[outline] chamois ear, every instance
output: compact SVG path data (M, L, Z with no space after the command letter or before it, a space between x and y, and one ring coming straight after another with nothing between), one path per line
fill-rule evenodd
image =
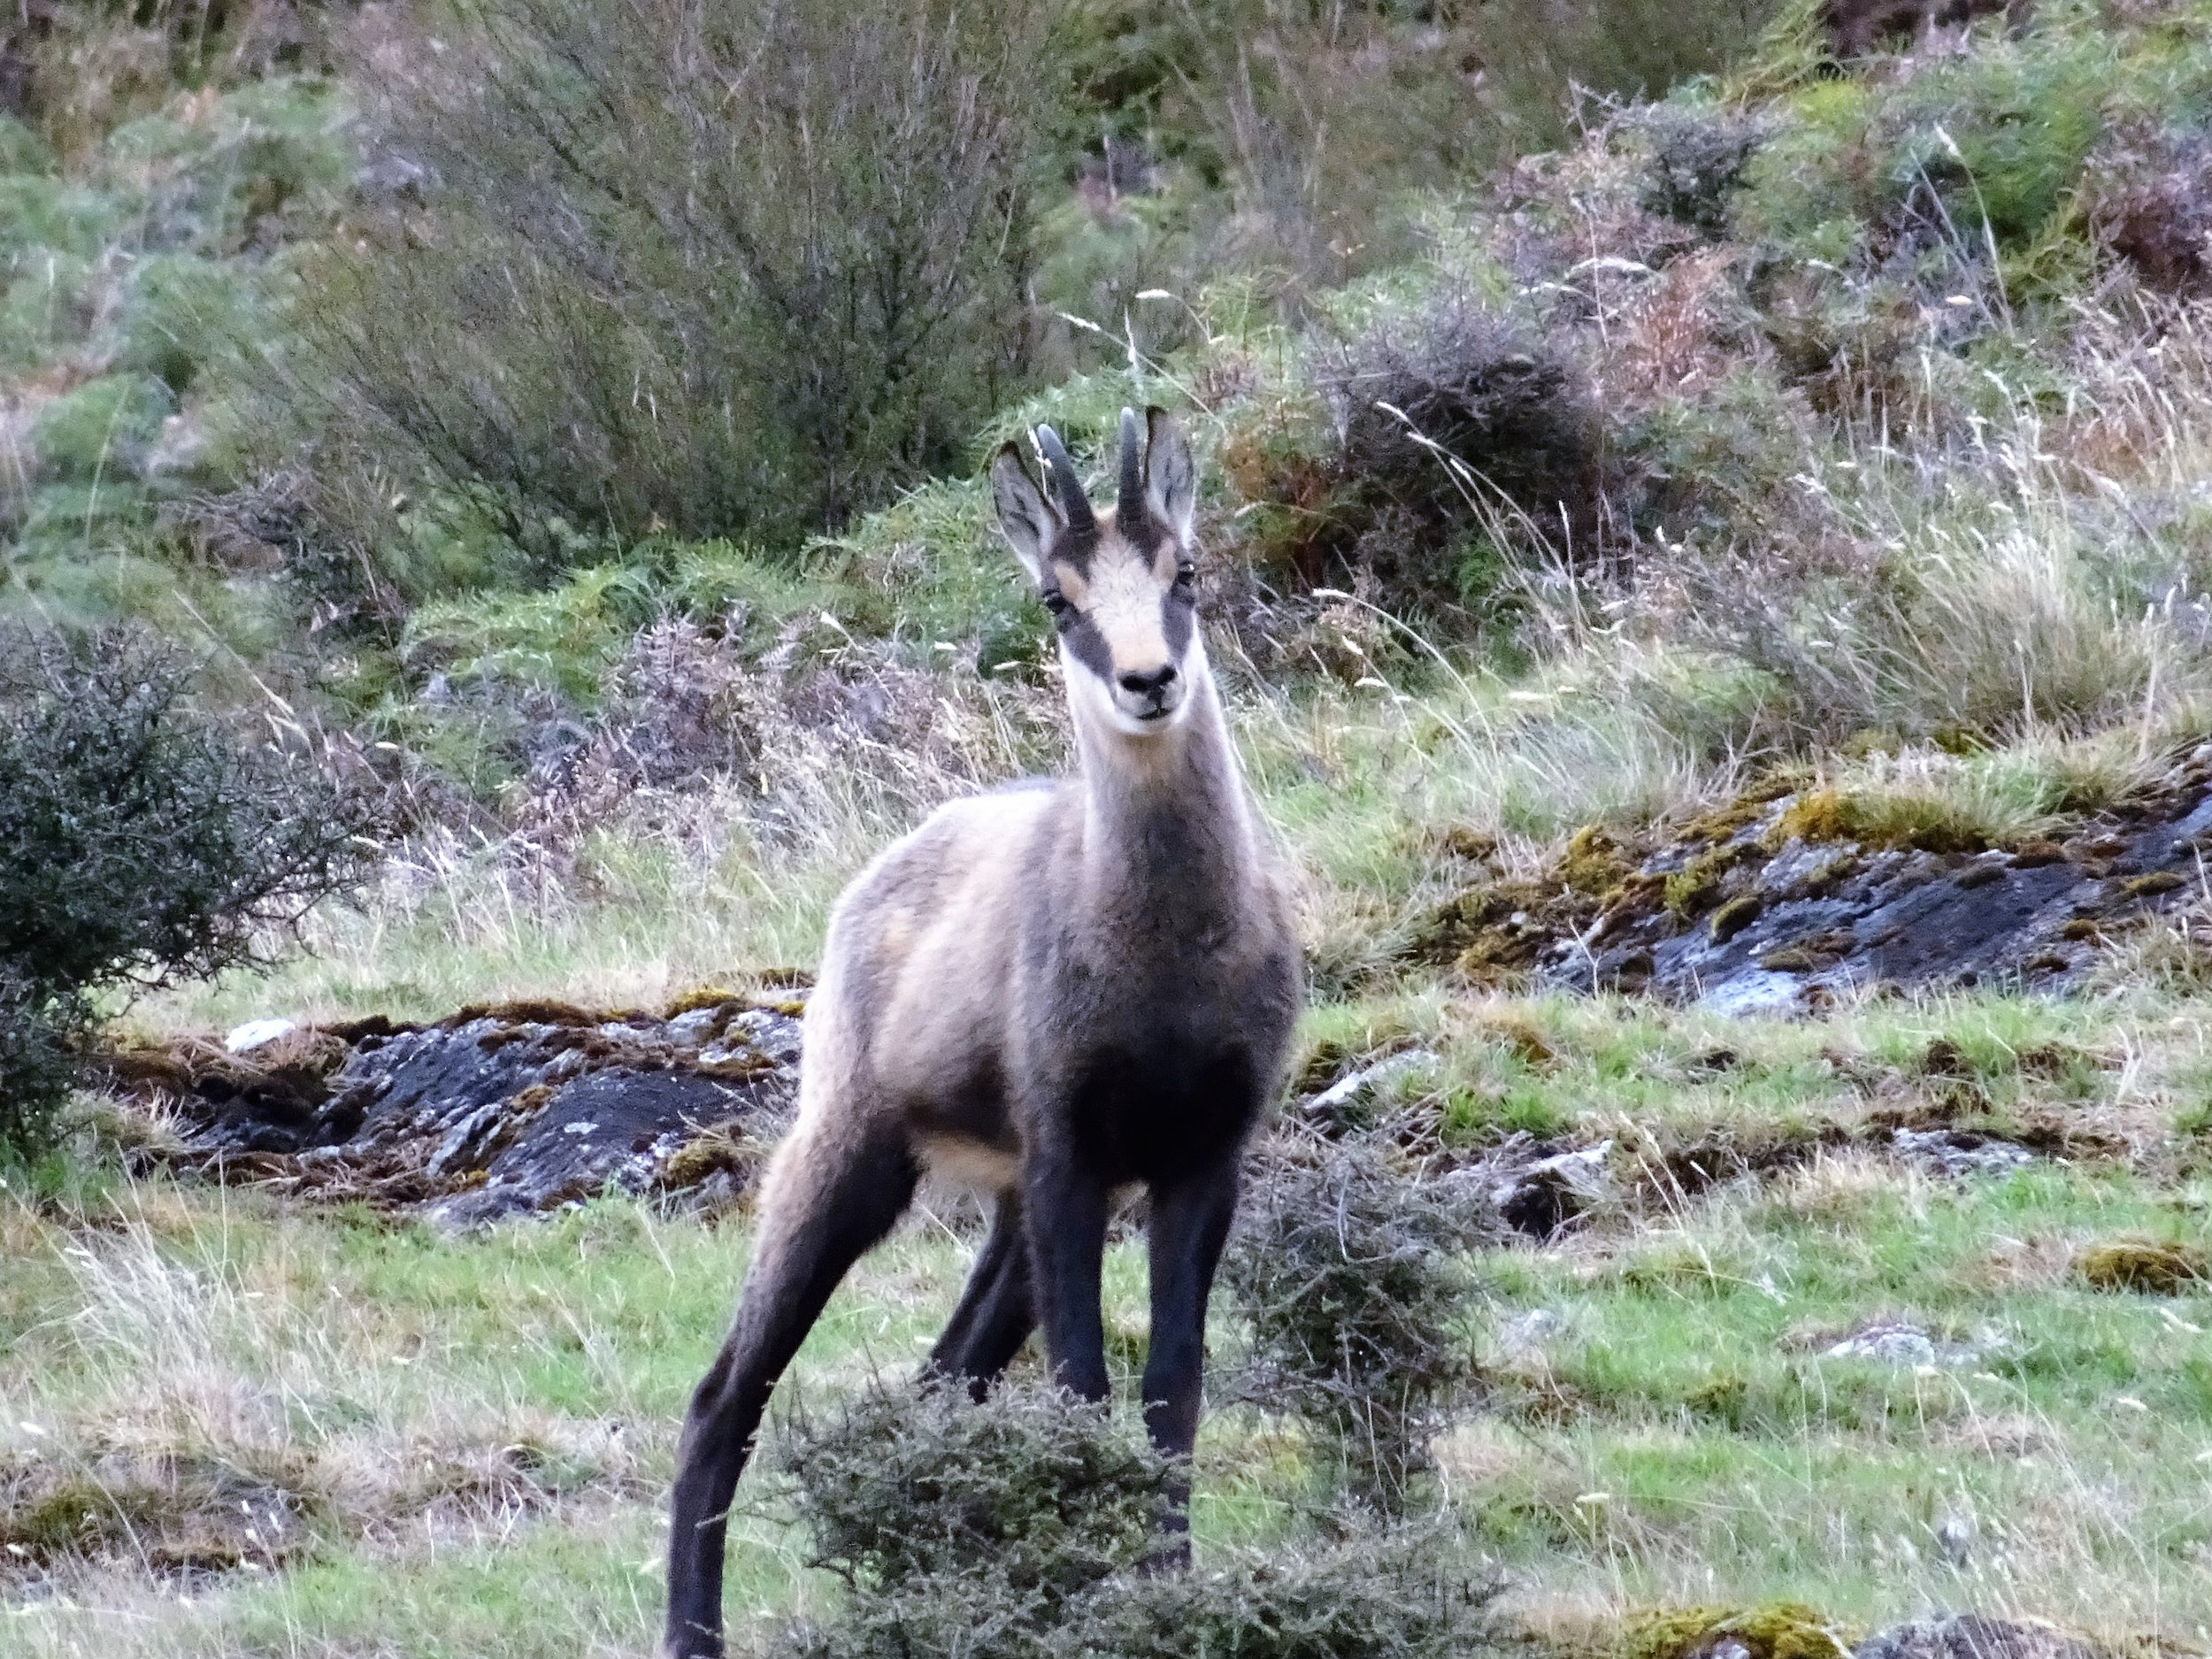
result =
M1194 510L1195 485L1194 470L1187 439L1179 422L1164 409L1154 405L1147 410L1148 437L1146 461L1146 492L1148 509L1186 548L1190 543Z
M999 525L1032 580L1042 587L1048 558L1065 526L1039 490L1017 445L1009 442L999 449L991 465L990 474Z

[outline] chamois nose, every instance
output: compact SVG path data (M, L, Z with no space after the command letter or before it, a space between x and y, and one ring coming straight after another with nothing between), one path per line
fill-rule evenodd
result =
M1125 691L1135 695L1157 695L1164 692L1177 677L1177 670L1171 662L1150 672L1125 672L1119 675L1118 683Z

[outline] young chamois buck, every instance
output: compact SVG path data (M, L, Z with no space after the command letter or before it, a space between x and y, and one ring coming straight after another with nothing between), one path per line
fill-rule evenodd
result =
M805 1024L799 1116L764 1178L757 1243L733 1329L694 1397L682 1434L672 1502L666 1647L675 1659L719 1655L726 1515L774 1385L851 1263L891 1229L926 1171L995 1195L995 1222L927 1369L983 1393L1039 1326L1056 1381L1093 1402L1109 1394L1100 1296L1103 1241L1115 1194L1140 1186L1148 1194L1151 1336L1141 1389L1149 1436L1169 1455L1188 1454L1198 1425L1206 1302L1235 1204L1244 1141L1278 1088L1299 997L1299 970L1285 889L1243 785L1194 616L1192 463L1185 435L1156 408L1143 439L1133 411L1121 417L1118 499L1110 518L1095 514L1065 449L1049 426L1035 431L1054 490L1048 501L1011 444L990 468L999 523L1055 619L1080 772L948 804L860 873L836 906Z

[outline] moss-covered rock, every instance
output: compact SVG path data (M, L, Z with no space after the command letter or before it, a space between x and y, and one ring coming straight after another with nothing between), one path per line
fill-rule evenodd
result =
M2093 1289L2116 1292L2134 1291L2163 1295L2174 1294L2212 1279L2212 1262L2202 1248L2189 1243L2131 1233L2107 1240L2085 1248L2077 1258L2076 1270L2082 1280Z
M1847 1659L1857 1632L1850 1627L1824 1618L1814 1609L1799 1603L1778 1602L1744 1609L1708 1606L1653 1609L1630 1617L1615 1651L1618 1659L1708 1659L1733 1645L1755 1659Z

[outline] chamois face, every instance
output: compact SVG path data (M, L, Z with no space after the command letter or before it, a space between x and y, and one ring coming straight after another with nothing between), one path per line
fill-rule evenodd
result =
M1110 728L1133 737L1148 737L1173 727L1187 711L1203 655L1196 635L1191 526L1194 482L1187 441L1165 411L1153 408L1143 439L1133 411L1122 411L1118 499L1111 515L1094 511L1059 440L1049 426L1038 427L1035 439L1052 474L1053 501L1040 493L1018 448L1008 444L993 462L992 475L999 521L1054 618L1071 698Z

